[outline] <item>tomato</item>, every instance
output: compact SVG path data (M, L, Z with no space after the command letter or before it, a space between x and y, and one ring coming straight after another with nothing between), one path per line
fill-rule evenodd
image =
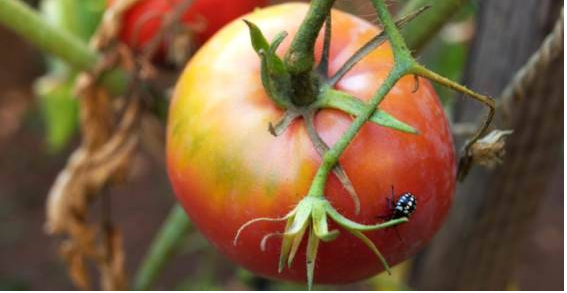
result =
M260 241L265 234L284 231L284 222L259 222L243 231L237 244L233 245L233 239L240 226L256 217L283 217L305 196L321 160L308 137L303 121L297 119L281 136L275 137L268 132L268 123L277 121L283 113L267 96L261 84L259 59L251 46L246 25L241 21L234 21L217 34L197 52L185 69L177 83L170 109L167 133L167 162L169 176L177 198L193 222L217 249L232 260L250 270L264 276L283 280L302 281L306 280L305 257L305 238L291 268L277 272L281 238L273 237L268 240L265 251L260 250ZM407 191L415 195L418 205L409 222L397 226L401 241L392 228L365 233L393 265L416 254L440 228L452 201L456 173L455 154L449 126L437 96L429 82L422 79L416 92L414 78L409 76L401 79L379 107L419 130L419 135L405 133L367 122L340 158L340 162L348 174L360 198L361 212L356 216L353 202L333 174L327 183L325 196L340 213L360 223L369 224L380 222L378 216L392 213L386 202L394 185L397 195ZM315 283L342 283L360 280L381 272L384 268L366 245L342 229L341 234L335 241L320 243L315 269ZM365 100L370 99L394 64L389 44L384 44L362 60L335 87ZM372 24L344 12L333 11L330 71L334 72L360 47L380 31ZM306 4L295 3L279 5L256 11L244 17L259 26L270 40L281 30L291 34L278 49L278 55L285 52L308 9ZM340 111L325 109L316 114L315 127L327 144L334 144L354 119ZM317 56L321 53L322 39L320 35L316 47Z
M187 11L183 15L182 20L183 24L192 27L198 44L202 44L223 26L235 18L253 10L254 8L264 6L267 0L194 0ZM122 40L130 46L134 48L141 48L156 35L161 25L163 16L178 4L185 0L141 0L126 12L123 18L124 22L120 35ZM117 0L108 0L110 5Z

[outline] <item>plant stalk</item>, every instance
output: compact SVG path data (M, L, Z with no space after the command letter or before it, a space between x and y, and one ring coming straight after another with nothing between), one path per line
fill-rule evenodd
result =
M294 104L300 106L307 105L316 100L318 89L318 78L313 72L315 62L314 49L316 40L323 25L327 17L331 12L331 8L336 0L318 0L311 2L308 12L294 38L287 52L284 60L291 77L292 87L294 90L291 97Z
M331 147L329 151L324 154L321 165L318 170L308 193L308 196L320 197L324 197L324 189L330 172L337 163L341 155L346 149L365 123L369 120L376 110L378 106L395 84L395 83L406 73L395 68L392 71L384 81L363 112L356 118L336 144Z
M67 32L59 29L50 24L29 6L25 2L16 0L0 0L0 23L6 26L31 43L46 53L51 54L61 59L76 69L82 71L92 71L100 59L99 55L93 51L83 42L78 38ZM125 91L127 82L127 76L123 71L115 70L102 76L101 83L113 93L121 93Z
M155 238L148 252L138 270L135 276L132 289L137 291L150 290L159 274L165 267L167 263L176 253L185 239L191 227L190 222L182 207L176 204L170 212Z
M327 180L330 172L334 166L338 163L339 158L363 126L375 112L378 106L400 78L414 70L415 63L400 33L385 4L382 0L371 0L383 25L393 50L395 62L394 66L382 84L367 105L365 110L357 117L336 144L325 154L308 193L308 196L319 197L323 197Z

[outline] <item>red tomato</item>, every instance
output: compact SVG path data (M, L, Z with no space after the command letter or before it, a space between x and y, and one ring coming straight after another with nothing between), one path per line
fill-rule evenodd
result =
M302 120L297 120L278 138L268 132L268 123L277 121L283 113L267 97L261 83L258 57L251 47L247 26L241 21L235 21L216 34L192 59L178 81L171 106L167 134L167 160L169 176L178 199L196 226L226 256L244 267L261 275L279 279L301 281L306 280L305 261L305 238L292 267L277 273L281 239L276 237L269 239L265 252L260 250L260 241L265 234L284 230L284 223L260 222L244 230L236 246L232 243L236 232L245 222L258 217L281 217L290 211L306 194L321 160L308 137ZM414 78L410 76L401 79L381 104L381 108L417 129L420 135L407 134L367 122L340 159L360 198L362 211L355 216L353 202L333 174L327 183L325 196L337 210L350 219L367 225L379 222L377 217L391 212L386 202L393 184L398 194L411 191L417 199L419 205L409 222L397 226L401 241L392 228L366 233L386 257L390 264L396 264L416 254L440 228L450 206L455 187L455 155L450 130L437 96L428 81L420 80L419 90L413 94ZM341 235L334 241L320 244L315 269L315 283L345 283L367 278L383 270L379 261L360 240L341 229ZM330 69L333 73L361 46L378 33L378 29L370 23L343 12L333 11ZM338 83L337 88L367 101L385 78L393 63L392 51L388 44L384 44L360 62ZM279 53L284 54L308 9L308 5L295 3L275 6L257 11L244 17L262 28L268 39L285 30L291 34L281 46ZM316 128L328 145L334 144L352 122L353 118L337 110L321 110L316 118ZM315 51L320 55L322 42L320 37Z
M266 4L266 0L194 0L190 7L184 14L182 18L183 23L192 27L196 37L196 41L200 44L204 43L208 39L223 26L232 20L240 16ZM121 33L121 39L130 46L136 48L142 48L156 34L160 27L163 16L183 0L141 0L128 10L124 17L124 24ZM110 5L117 0L109 0Z

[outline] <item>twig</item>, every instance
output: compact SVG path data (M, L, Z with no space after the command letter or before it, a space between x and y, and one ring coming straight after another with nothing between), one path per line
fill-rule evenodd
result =
M154 283L160 273L164 268L169 260L173 257L187 235L191 227L190 222L185 212L182 207L176 204L173 208L157 234L148 252L138 270L134 279L133 290L149 290Z

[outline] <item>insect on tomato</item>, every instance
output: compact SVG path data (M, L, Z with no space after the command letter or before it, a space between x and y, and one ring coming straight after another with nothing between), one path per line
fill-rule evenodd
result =
M167 162L169 176L178 199L196 226L224 255L248 269L264 276L285 280L302 281L306 280L305 257L305 238L292 266L278 273L281 238L271 237L266 243L265 252L259 248L263 235L284 231L285 222L258 222L243 232L235 246L233 240L238 229L251 219L262 217L281 217L288 213L306 194L321 160L308 136L303 120L297 119L281 136L275 137L268 132L268 124L279 119L283 113L267 96L261 82L259 59L251 46L247 26L241 21L234 21L219 32L201 48L186 67L177 84L170 110L167 134ZM455 155L450 130L437 96L428 81L422 79L416 92L413 76L401 78L379 107L419 130L419 135L405 133L367 122L340 158L340 162L348 174L360 198L361 212L355 215L353 201L334 175L327 181L325 196L338 211L354 221L365 224L376 223L376 215L392 212L385 202L392 185L419 195L420 208L416 209L409 222L396 226L404 241L399 241L395 235L381 230L365 233L384 255L390 264L396 264L416 254L441 226L450 205L455 187ZM339 228L342 232L338 239L320 244L315 267L315 283L347 283L367 278L383 270L383 266L363 242ZM336 88L368 101L393 66L392 52L387 42L367 56L336 84ZM332 74L360 47L380 31L372 24L343 12L333 10L332 35L329 69ZM306 4L295 3L276 6L256 11L244 17L261 27L268 39L285 30L293 37L308 9ZM327 145L333 145L352 122L352 117L339 111L326 109L319 112L315 120L316 128ZM283 55L291 40L289 36L277 51ZM316 55L321 56L322 36L316 44ZM338 228L331 222L331 229Z
M193 32L197 43L202 44L223 26L232 20L259 7L266 5L267 0L194 0L190 5L188 10L182 15L182 23L189 26ZM127 10L123 18L123 26L120 35L122 40L131 47L136 48L143 48L156 34L159 30L165 15L184 0L140 0ZM109 6L118 0L109 0Z

